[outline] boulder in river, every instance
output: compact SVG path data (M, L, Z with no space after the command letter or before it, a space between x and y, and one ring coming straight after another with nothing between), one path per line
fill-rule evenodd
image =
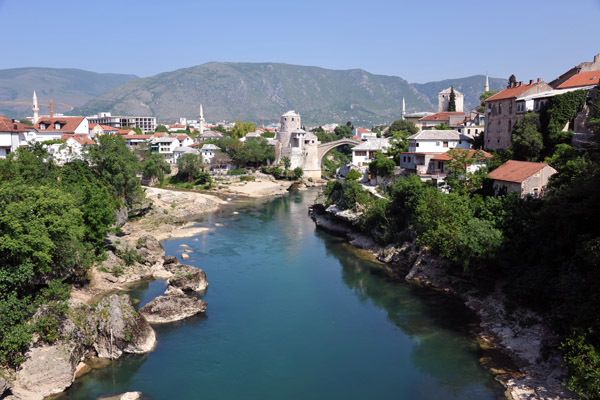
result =
M204 292L209 284L207 280L205 272L201 269L192 266L180 264L170 264L165 266L166 269L174 275L168 280L168 284L184 291Z
M194 297L180 296L158 296L143 307L139 311L146 319L150 323L167 323L181 320L205 311L207 303Z
M96 309L95 314L95 319L97 326L97 336L94 345L94 347L99 357L110 358L119 358L123 352L128 353L145 353L151 351L156 342L155 332L143 316L136 312L131 303L129 296L113 294L101 300Z

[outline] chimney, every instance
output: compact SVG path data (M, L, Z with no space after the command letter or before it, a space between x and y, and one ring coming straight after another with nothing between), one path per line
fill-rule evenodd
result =
M529 80L529 85L532 85L533 84L533 80Z
M522 86L523 82L524 81L519 81L518 85L519 87Z
M541 82L541 78L538 77L537 79L537 83L540 83Z

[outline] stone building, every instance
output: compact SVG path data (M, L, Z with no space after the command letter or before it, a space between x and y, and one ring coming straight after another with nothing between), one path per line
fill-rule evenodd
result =
M318 148L319 142L317 136L310 132L307 132L301 129L301 117L295 111L291 110L284 114L281 118L281 128L275 138L275 153L277 162L281 162L284 157L289 157L291 164L291 170L299 166L304 172L304 177L316 179L320 179L321 175L320 160L318 156Z
M448 88L438 93L438 112L448 111L448 107L450 98L450 95L452 88ZM455 96L455 100L456 112L463 112L464 106L464 95L458 91L459 90L454 89Z
M484 136L484 149L489 150L506 150L511 144L512 130L520 115L522 115L517 113L517 99L520 98L553 90L550 86L538 78L537 82L530 80L528 84L523 84L523 82L519 82L504 90L490 97L485 101L486 115L485 120L486 124Z
M545 163L538 163L509 160L489 174L490 180L492 178L495 195L504 193L517 192L523 197L529 196L540 197L544 195L550 177L557 172L554 168Z

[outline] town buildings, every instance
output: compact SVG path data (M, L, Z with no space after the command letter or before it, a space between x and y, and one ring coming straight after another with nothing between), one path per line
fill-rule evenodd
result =
M27 144L30 141L34 140L35 136L35 129L28 125L23 124L17 121L0 116L0 158L4 158L9 154L16 151L19 146Z
M279 162L285 157L289 157L291 164L291 169L298 167L302 168L305 177L315 179L321 179L321 160L318 156L318 146L320 143L317 137L313 133L304 131L301 127L301 119L299 114L292 110L282 115L281 120L281 130L277 133L274 141L275 145L275 153L277 162Z
M87 117L90 123L100 124L117 128L129 127L132 128L138 128L143 132L154 132L157 126L155 117L127 116L114 116L109 112L103 112L96 115Z
M50 140L60 140L63 135L68 134L89 135L89 123L87 117L69 117L61 116L59 117L42 117L34 124L35 132L35 141L40 142L44 142Z
M352 164L359 167L363 166L367 166L372 160L377 152L380 151L385 154L390 147L389 138L370 138L357 145L352 148Z

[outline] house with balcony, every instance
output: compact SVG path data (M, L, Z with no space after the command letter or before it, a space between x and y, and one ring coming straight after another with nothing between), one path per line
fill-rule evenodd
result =
M41 117L34 125L35 130L36 132L35 141L39 142L43 142L51 140L60 140L63 135L68 134L73 134L82 135L89 137L90 132L88 119L84 117L69 117L61 116L59 117Z
M432 178L434 164L430 163L434 157L453 149L471 149L470 137L455 130L424 130L408 137L408 152L401 153L400 166L406 170L416 173L425 181Z
M378 151L380 151L385 154L387 153L387 150L391 145L388 138L376 138L364 141L360 144L352 148L352 164L359 167L363 166L367 166L375 156Z
M150 141L151 153L156 153L163 154L166 162L170 163L174 162L173 152L175 148L179 147L179 142L178 138L165 136L166 137L160 137L154 138Z

